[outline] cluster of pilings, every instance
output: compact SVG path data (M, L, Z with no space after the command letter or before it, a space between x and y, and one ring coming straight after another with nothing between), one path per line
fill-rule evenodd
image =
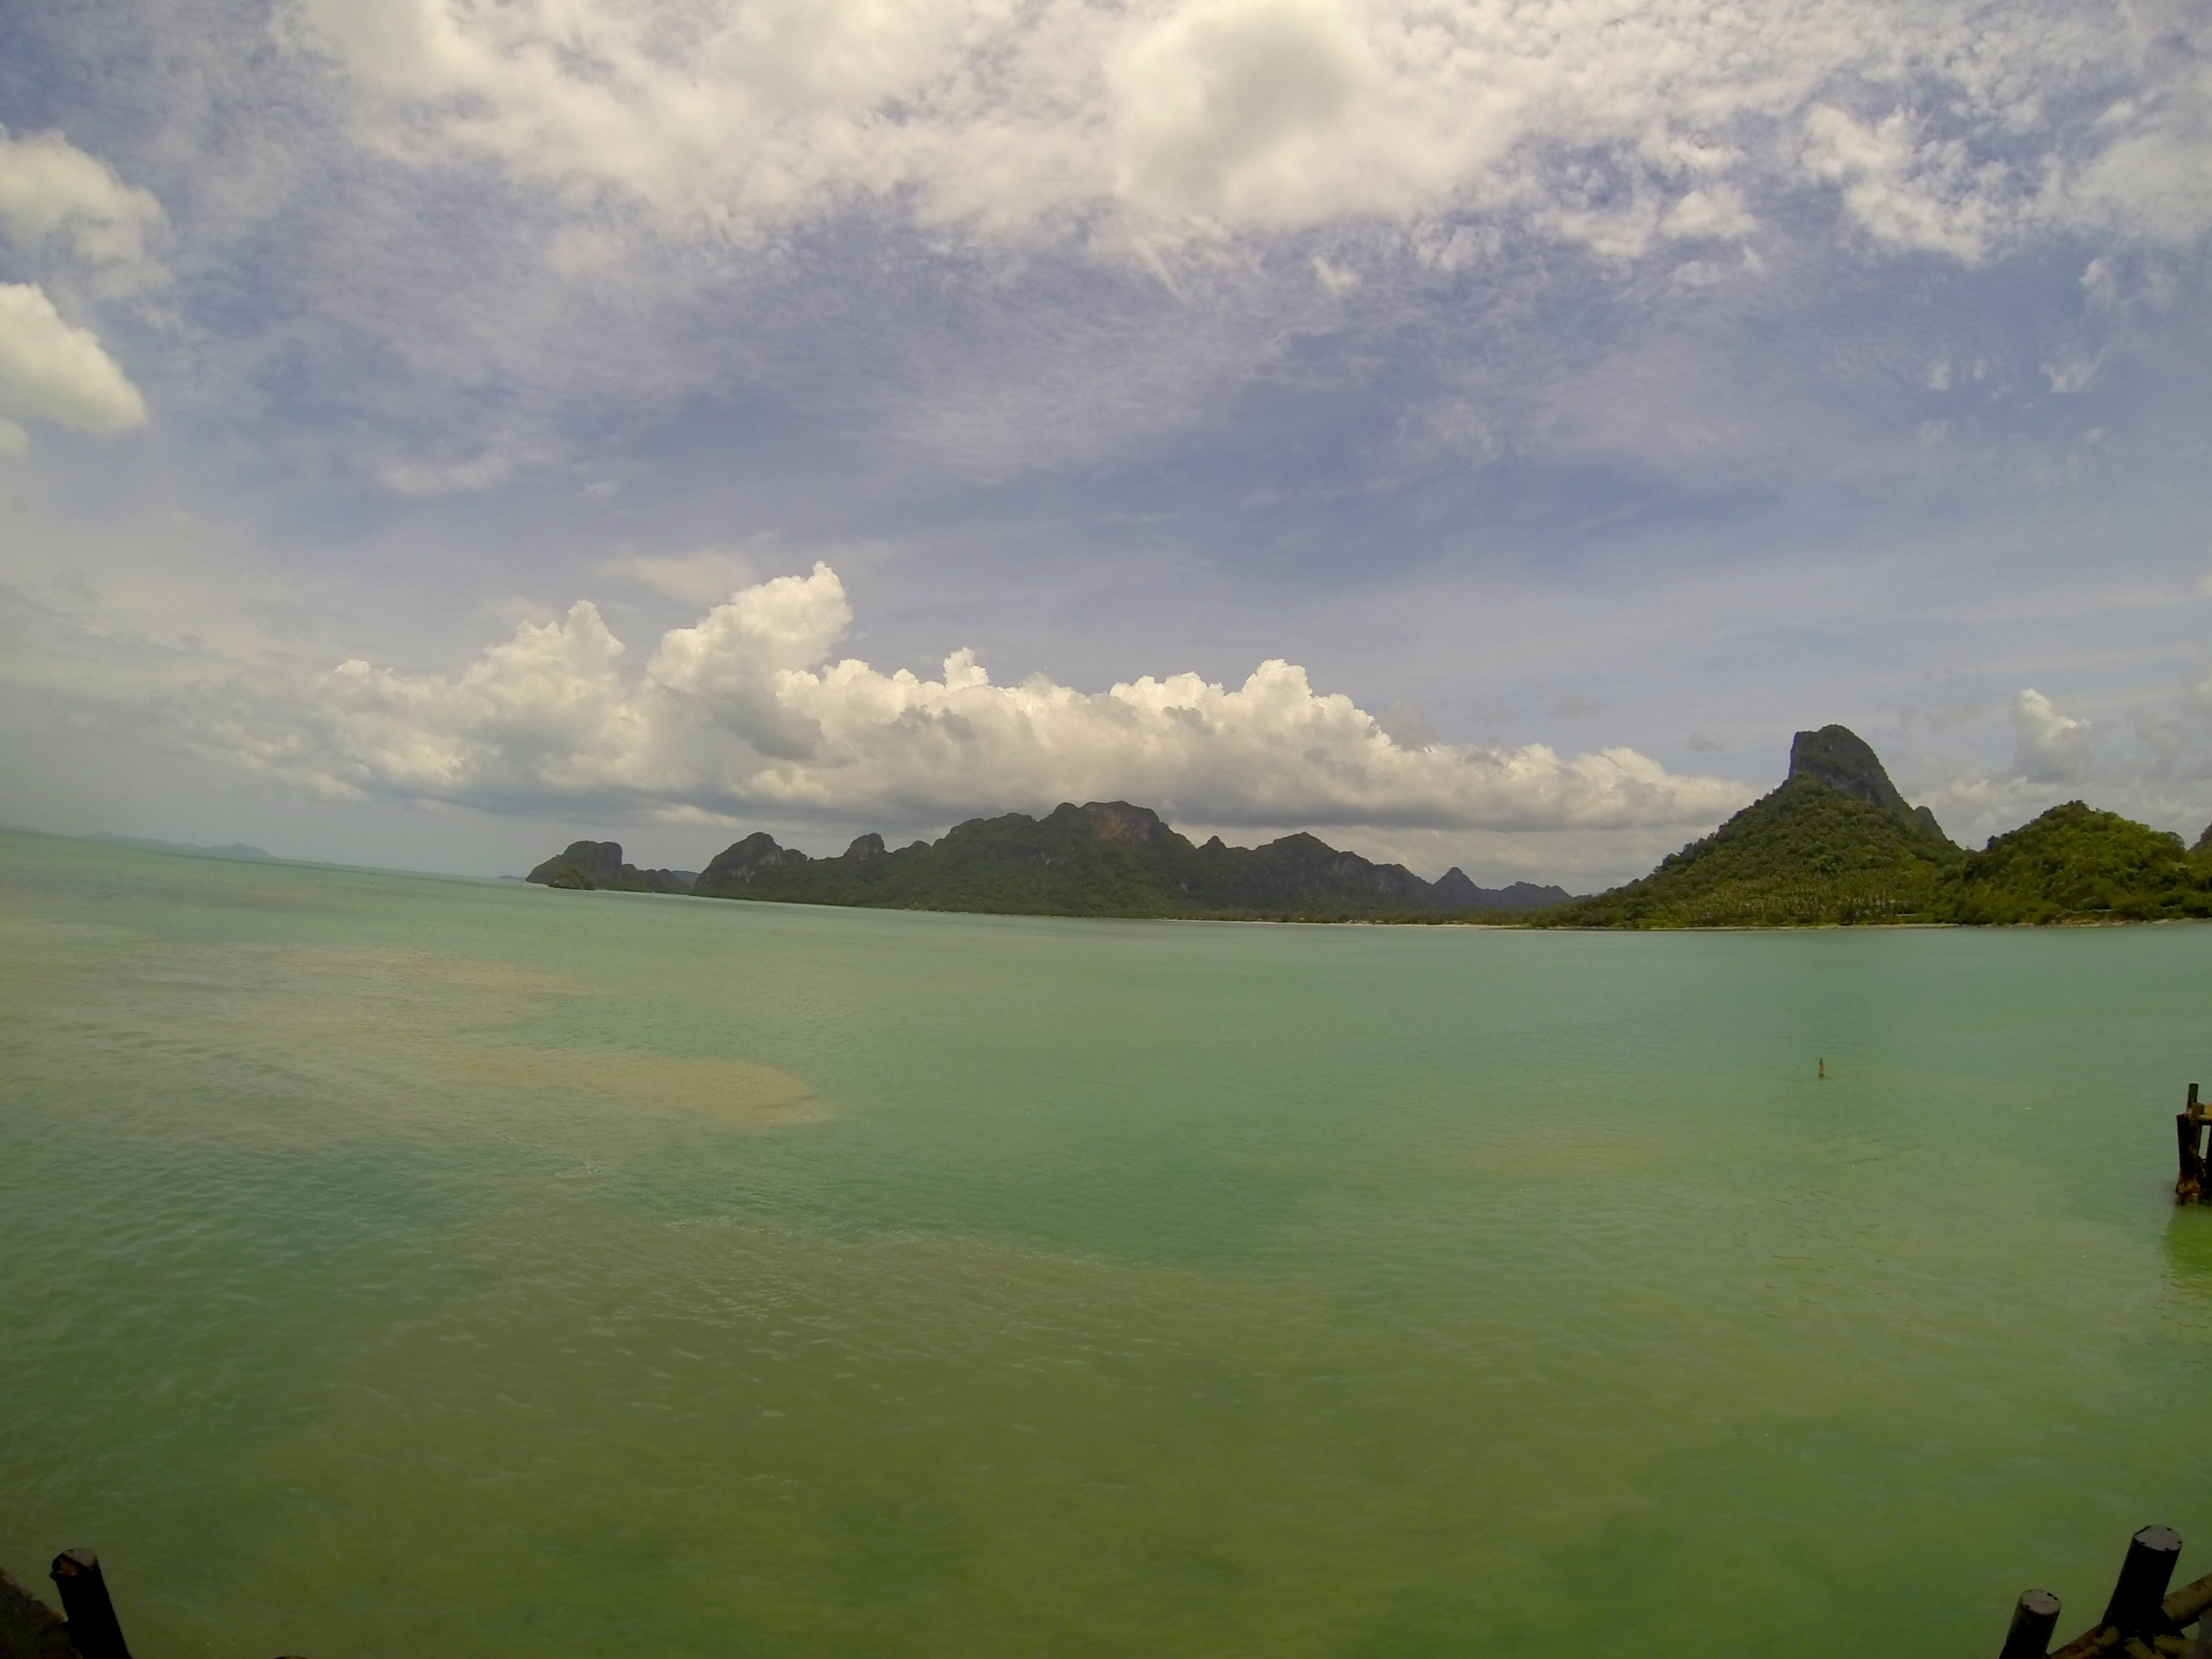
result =
M2059 1598L2042 1589L2026 1590L2018 1600L2000 1659L2100 1659L2103 1656L2127 1656L2127 1659L2212 1659L2212 1575L2207 1575L2169 1594L2168 1589L2183 1541L2170 1528L2154 1525L2140 1529L2131 1539L2109 1604L2098 1625L2054 1651L2048 1647L2062 1611ZM2184 1633L2192 1623L2199 1628L2193 1642Z
M2175 1117L2180 1170L2175 1191L2176 1203L2212 1204L2212 1183L2208 1183L2204 1139L2208 1119L2207 1109L2199 1101L2199 1085L2193 1083L2188 1085L2185 1109Z
M2054 1652L2048 1646L2063 1610L2058 1597L2044 1589L2028 1589L2019 1597L1999 1659L2102 1659L2103 1656L2125 1655L2128 1659L2212 1659L2212 1573L2170 1593L2168 1589L2183 1543L2170 1528L2154 1525L2142 1528L2131 1537L2112 1597L2098 1625ZM81 1659L131 1659L96 1554L79 1547L56 1556L50 1571L63 1604L65 1622L54 1620L52 1634L64 1639ZM2193 1643L2184 1634L2191 1624L2199 1627Z

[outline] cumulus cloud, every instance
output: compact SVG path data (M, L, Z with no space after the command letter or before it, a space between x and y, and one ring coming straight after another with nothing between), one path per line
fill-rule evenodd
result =
M576 202L623 199L670 223L743 237L865 201L902 204L923 222L1018 239L1071 239L1146 255L1232 233L1502 215L1623 258L1669 240L1740 240L1758 228L1760 200L1826 195L1875 249L1930 251L1971 261L2024 228L2094 225L2185 243L2212 228L2212 192L2201 164L2212 88L2183 18L2032 3L1996 11L1942 3L1660 0L1628 9L1579 0L711 0L678 6L664 0L292 0L280 32L295 46L340 64L357 91L362 130L393 153L426 162L474 151Z
M2156 820L2170 815L2176 769L2174 755L2159 757L2150 768L2103 767L2094 751L2096 723L2063 714L2049 697L2032 687L2019 690L2007 712L2014 748L2009 765L1964 767L1926 797L1938 817L1964 844L2013 829L2054 805L2090 793L2097 805ZM1925 717L1931 732L1978 716L1980 709L1970 702L1947 716Z
M2091 745L2094 730L2089 722L2063 715L2040 691L2025 688L2017 696L2011 714L2016 745L2015 768L2022 777L2038 783L2069 782L2086 775L2092 764Z
M21 252L55 255L88 273L94 292L112 298L161 283L166 274L149 253L149 241L165 222L160 203L149 191L126 185L105 162L70 144L60 133L50 132L15 138L0 127L0 233Z
M65 322L43 289L33 284L0 283L0 409L12 415L35 416L88 434L112 434L144 424L147 411L141 394L89 331ZM0 449L7 447L7 434L0 432ZM23 442L17 427L16 448Z
M1406 830L1633 830L1708 826L1745 802L1742 785L1711 777L1682 776L1625 747L1564 757L1547 747L1474 748L1443 744L1403 708L1378 721L1343 696L1316 691L1304 670L1279 659L1263 663L1239 686L1210 683L1194 674L1140 678L1089 693L1039 678L996 685L970 650L954 651L936 679L830 656L854 616L838 575L821 563L807 576L782 576L744 589L690 626L669 631L639 669L588 601L555 623L526 624L455 676L412 676L352 660L304 683L231 687L200 708L198 738L205 750L328 799L395 798L508 809L568 806L663 818L771 817L939 824L996 810L1043 810L1060 800L1122 797L1157 806L1181 823L1268 829L1364 825Z

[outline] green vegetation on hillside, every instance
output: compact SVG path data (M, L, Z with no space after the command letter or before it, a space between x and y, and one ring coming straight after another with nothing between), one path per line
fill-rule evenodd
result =
M1838 924L1927 919L1942 874L1962 856L1924 808L1914 809L1897 791L1872 749L1847 728L1834 725L1796 735L1786 781L1706 836L1665 859L1648 877L1533 918L1539 926L1629 928Z
M1518 884L1500 890L1482 890L1455 868L1432 884L1399 865L1379 865L1299 833L1254 849L1228 847L1217 837L1195 847L1150 810L1117 801L1063 805L1040 821L1019 813L965 822L939 840L889 850L879 835L861 836L840 857L814 860L758 832L729 846L696 876L626 866L617 843L580 842L532 872L528 880L553 887L691 892L704 896L872 907L1077 916L1429 921L1524 911L1566 899L1564 890Z
M1713 834L1670 855L1647 878L1530 918L1538 926L1585 927L1655 927L1780 926L1929 919L1941 878L1961 856L1958 849L1911 820L1802 773L1729 820Z
M1778 926L1925 921L2038 924L2212 915L2212 830L2191 853L2176 836L2075 802L2057 808L1970 854L1952 845L1925 807L1912 808L1894 788L1873 750L1844 727L1797 734L1788 781L1706 837L1670 856L1644 878L1530 918L1533 926L1623 928Z
M1431 920L1443 915L1486 914L1557 901L1559 890L1486 892L1455 871L1433 885L1398 865L1380 865L1300 833L1255 848L1231 848L1217 838L1195 847L1149 810L1119 801L1063 805L1041 820L1018 813L962 823L937 842L886 851L879 836L863 836L839 859L808 860L757 835L732 847L702 872L696 890L710 896L873 907L1102 917Z
M2179 837L2074 801L2050 810L2023 827L1993 839L1985 850L1968 855L1944 884L1936 911L1942 919L1967 923L2045 923L2071 921L2161 919L2212 916L2212 851L2189 852Z

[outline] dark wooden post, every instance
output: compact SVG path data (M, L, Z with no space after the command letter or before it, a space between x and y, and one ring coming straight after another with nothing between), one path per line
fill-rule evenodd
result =
M55 1557L50 1571L62 1601L69 1636L83 1659L131 1659L95 1553L88 1548L72 1548Z
M2212 1203L2212 1191L2208 1191L2206 1159L2201 1145L2207 1113L2199 1098L2199 1085L2192 1082L2188 1087L2185 1110L2176 1117L2179 1171L2175 1193L2177 1204L2197 1202Z
M2118 1631L2123 1636L2152 1637L2173 1633L2161 1604L2180 1552L2182 1539L2169 1528L2155 1525L2142 1528L2132 1537L2110 1602L2100 1624Z
M2047 1591L2031 1589L2020 1595L2000 1659L2045 1659L2061 1607L2059 1598Z

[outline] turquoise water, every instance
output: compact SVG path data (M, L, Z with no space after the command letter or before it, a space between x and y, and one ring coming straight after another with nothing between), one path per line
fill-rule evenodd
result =
M2196 1449L2212 1399L2212 1211L2172 1207L2172 1117L2189 1079L2212 1076L2212 927L1613 937L1432 929L1076 922L813 910L212 861L0 836L0 1567L30 1583L64 1545L97 1547L138 1655L1273 1656L1951 1654L1995 1650L2019 1589L2058 1590L2068 1635L2100 1610L2126 1534L2154 1519L2183 1532L2185 1574L2212 1567L2212 1500Z

